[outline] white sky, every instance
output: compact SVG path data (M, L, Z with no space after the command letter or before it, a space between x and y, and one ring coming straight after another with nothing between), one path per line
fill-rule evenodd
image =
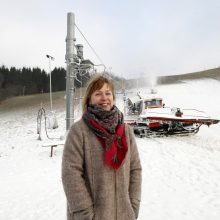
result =
M52 64L52 68L61 66L65 67L65 43L67 24L67 13L71 12L75 13L75 21L78 26L106 65L111 71L120 76L131 77L135 77L151 75L165 75L186 73L191 72L218 67L220 66L220 0L186 0L182 1L170 0L119 0L104 1L102 0L67 0L63 1L53 0L40 0L36 1L20 0L21 1L9 0L5 1L0 0L0 65L13 66L19 68L24 66L31 67L38 67L43 68L48 72L48 60L45 55L48 54L56 58ZM76 35L77 43L82 43L84 46L84 58L88 58L96 64L100 62L76 29Z

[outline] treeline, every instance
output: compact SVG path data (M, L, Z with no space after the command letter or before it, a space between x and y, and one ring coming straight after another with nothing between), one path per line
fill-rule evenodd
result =
M40 93L48 93L50 90L50 76L43 70L37 67L35 68L28 68L24 67L20 69L14 67L8 68L3 65L0 68L0 101L13 96L21 96ZM66 71L63 67L57 68L56 66L51 73L52 90L53 92L60 91L64 91L66 88ZM82 71L78 70L76 74L77 76L74 81L75 87L81 87L85 86L90 79L90 74L86 72L82 74ZM120 82L120 78L109 73L105 72L108 76L116 82Z
M2 100L12 96L29 95L29 94L44 93L49 92L49 76L45 71L40 69L41 68L29 68L23 67L22 69L18 69L14 67L8 68L4 66L0 66L0 100ZM65 88L65 69L61 68L55 68L52 72L51 76L52 76L53 91L57 91L64 90Z
M3 65L0 68L0 101L5 99L9 97L16 96L27 95L41 93L45 93L49 92L50 88L50 76L45 71L38 68L29 68L23 67L22 69L18 69L14 67L8 68ZM63 68L54 68L51 74L52 90L53 92L60 91L64 91L66 87L66 70ZM75 86L78 87L85 84L88 80L89 76L87 74L87 78L83 77L78 78L83 82L75 81Z

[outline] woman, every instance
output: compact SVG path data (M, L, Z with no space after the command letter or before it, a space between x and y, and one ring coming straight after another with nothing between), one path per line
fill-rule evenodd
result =
M102 76L97 76L88 85L84 99L83 108L84 112L82 118L73 124L68 134L63 153L62 168L62 178L64 190L67 198L67 220L133 220L138 217L141 189L141 167L137 148L134 135L132 129L126 124L124 124L122 114L115 105L114 85L106 78Z

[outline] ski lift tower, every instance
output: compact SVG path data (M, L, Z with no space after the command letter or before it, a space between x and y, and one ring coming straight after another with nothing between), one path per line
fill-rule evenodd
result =
M66 63L66 110L66 130L70 130L69 129L71 125L74 121L74 110L73 106L74 88L74 56L75 28L75 17L73 13L68 13L67 16L67 28L66 47L66 57L65 55Z
M78 81L81 85L82 87L82 82L76 77L80 76L80 77L84 76L87 71L95 65L89 60L85 60L83 57L83 45L79 44L75 45L75 40L76 42L75 35L75 17L73 13L68 13L67 16L67 27L66 48L66 57L65 55L66 63L66 67L67 71L66 72L66 130L69 130L74 121L74 102L73 104L75 89L74 80ZM75 50L76 48L76 52L75 54Z

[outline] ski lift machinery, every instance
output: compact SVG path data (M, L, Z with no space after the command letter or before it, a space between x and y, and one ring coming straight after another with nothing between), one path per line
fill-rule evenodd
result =
M61 140L65 139L66 134L74 120L74 105L73 101L77 99L81 100L82 96L82 91L80 87L80 98L74 98L75 87L74 80L80 83L82 88L82 77L86 77L86 73L95 65L89 60L85 60L83 57L83 45L79 44L75 45L75 17L73 13L67 13L67 26L66 49L66 57L65 55L67 72L66 77L66 131L65 135L59 138L55 138L49 137L47 129L54 129L58 127L58 124L55 113L52 108L52 95L51 72L51 60L55 60L51 55L46 55L49 60L50 84L50 103L51 111L47 115L45 109L41 107L38 113L37 120L37 132L39 135L39 140L43 140L42 129L42 124L43 118L45 121L45 130L47 139L54 140ZM76 54L75 52L76 49Z

